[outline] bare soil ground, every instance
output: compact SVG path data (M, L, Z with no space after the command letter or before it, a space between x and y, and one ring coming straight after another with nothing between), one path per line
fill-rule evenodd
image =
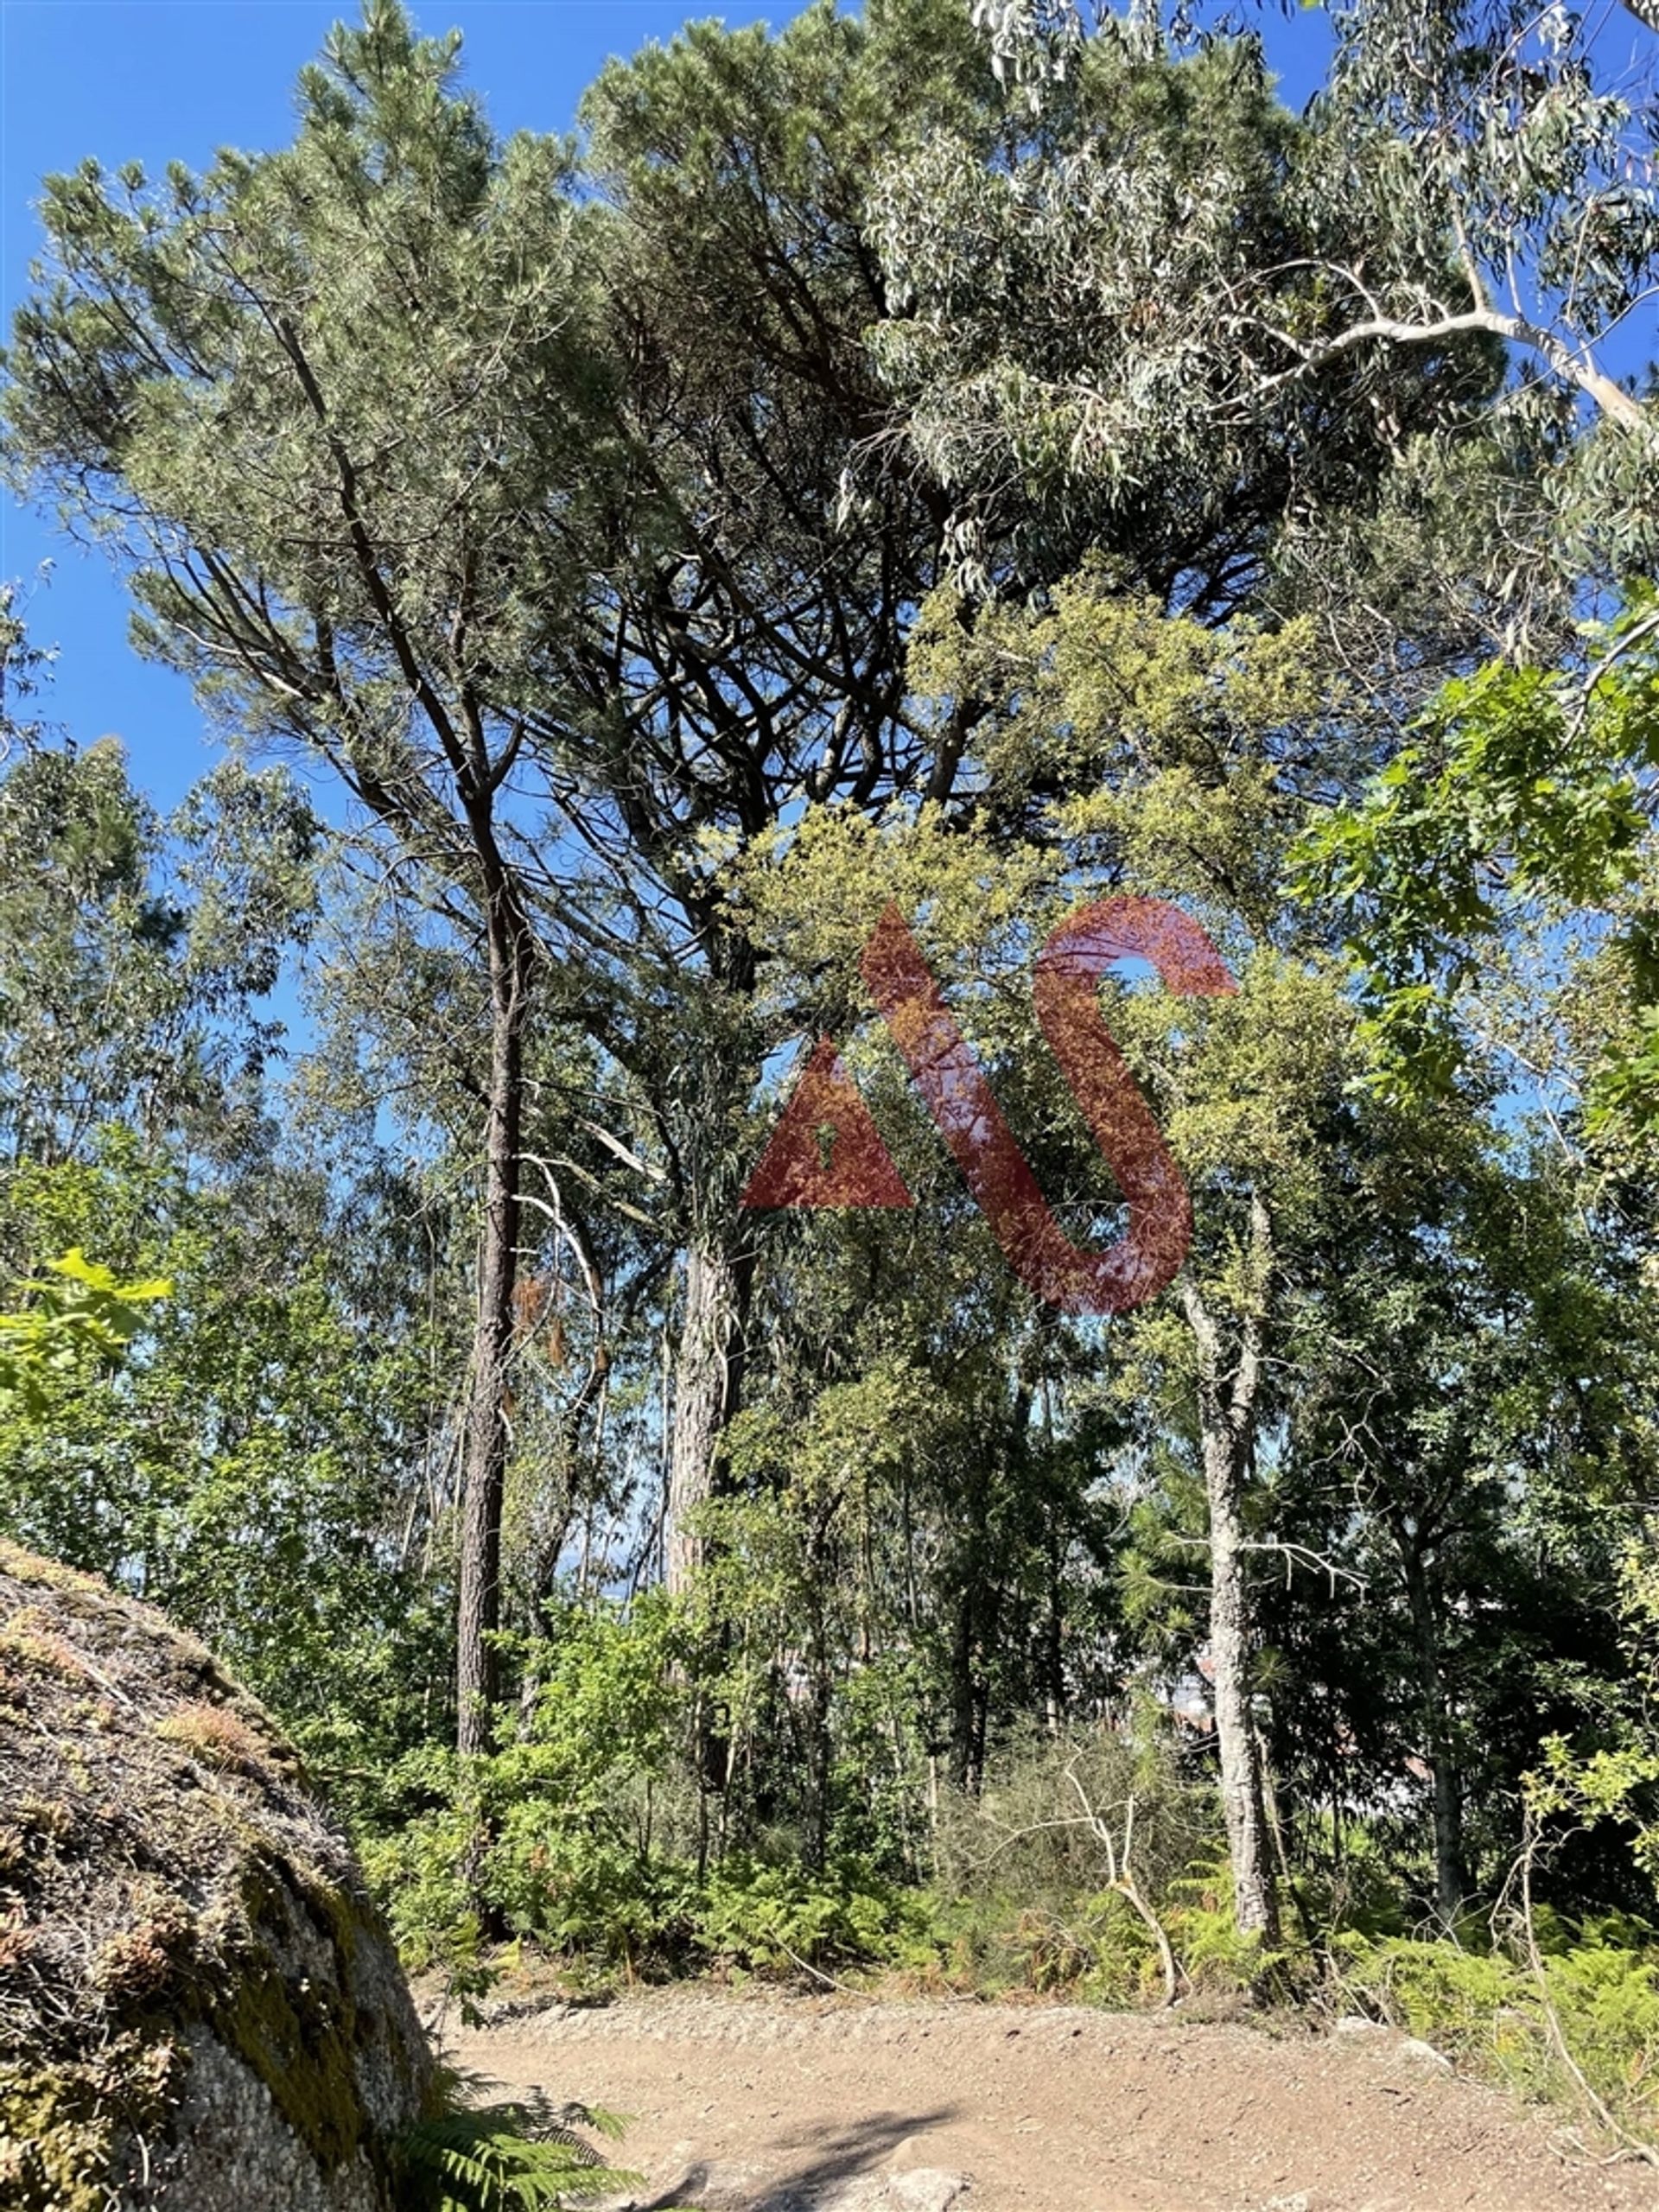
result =
M1560 2135L1559 2120L1455 2075L1427 2047L1358 2023L1328 2037L1069 2008L722 1993L684 1986L633 1994L599 2007L521 1999L488 2025L450 2038L457 2063L500 2082L632 2114L623 2157L651 2178L630 2202L640 2208L698 2205L723 2212L1659 2212L1659 2171L1597 2161Z

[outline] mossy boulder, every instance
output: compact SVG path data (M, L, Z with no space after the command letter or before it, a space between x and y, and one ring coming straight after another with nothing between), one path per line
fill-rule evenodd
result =
M298 1758L264 1710L225 1674L202 1645L106 1585L0 1542L0 2205L11 2212L382 2212L392 2204L391 2146L433 2103L434 2069L396 1956L347 1846L308 1786Z

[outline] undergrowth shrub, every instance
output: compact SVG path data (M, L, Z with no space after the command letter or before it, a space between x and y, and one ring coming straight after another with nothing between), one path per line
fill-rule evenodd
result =
M558 1642L535 1653L542 1686L521 1741L463 1766L452 1754L428 1749L398 1770L409 1818L395 1834L365 1839L362 1855L411 1967L446 1968L463 2005L488 1983L480 1906L518 1935L573 1965L632 1973L699 1970L812 1977L879 1967L927 1986L1064 1994L1115 2005L1146 2002L1162 1986L1158 1952L1144 1915L1112 1882L1122 1876L1192 1959L1188 1975L1210 1986L1247 1986L1260 1961L1233 1933L1224 1870L1217 1872L1213 1794L1180 1778L1166 1752L1101 1729L1014 1743L996 1757L977 1800L950 1794L938 1810L936 1879L925 1888L898 1882L869 1853L842 1849L816 1869L798 1857L737 1849L698 1865L684 1817L664 1816L658 1775L669 1771L686 1692L677 1685L675 1616L642 1606L631 1616L575 1616Z
M761 1974L876 1963L907 1967L931 1967L937 1956L933 1916L925 1896L886 1880L864 1859L848 1853L818 1873L798 1866L767 1866L745 1855L734 1855L710 1871L696 1898L695 1942L711 1963Z
M682 1621L671 1603L647 1596L628 1611L571 1609L554 1637L522 1642L514 1655L531 1685L518 1738L493 1755L468 1760L429 1746L399 1763L390 1796L402 1824L363 1841L362 1856L408 1961L417 1969L435 1965L464 1967L478 1949L480 1906L553 1951L590 1953L631 1966L657 1953L684 1949L693 1926L684 1860L659 1831L655 1777L673 1767L686 1696L677 1666L684 1653Z
M464 2005L488 1984L480 1911L562 1960L630 1973L706 1969L778 1974L928 1957L926 1904L879 1872L867 1854L841 1851L819 1870L736 1851L719 1859L698 1853L696 1830L673 1783L688 1713L686 1630L672 1605L645 1599L626 1612L572 1611L552 1639L521 1646L515 1656L537 1685L518 1740L492 1756L467 1762L434 1747L404 1760L395 1778L405 1818L401 1827L363 1840L362 1857L410 1967L445 1968Z
M1525 2096L1585 2109L1582 2079L1618 2124L1644 2142L1659 2142L1659 1940L1653 1930L1619 1917L1573 1928L1541 1908L1535 1919L1540 1966L1500 1945L1478 1949L1444 1939L1338 1937L1332 1945L1332 1994L1347 2009L1363 2011L1424 2039L1465 2067Z
M945 1987L995 1997L1018 1993L1067 1997L1113 2007L1135 2007L1155 1996L1158 1965L1150 1936L1126 1902L1108 1891L1071 1899L1063 1906L1022 1904L1013 1895L965 1898L934 1897L930 1901L932 1931L939 1958L938 1982Z
M1211 1873L1220 1825L1213 1792L1182 1776L1168 1743L1149 1726L1132 1734L1103 1726L1015 1738L994 1755L976 1798L953 1792L939 1807L932 1911L947 1979L957 1986L1067 1996L1116 2006L1152 2001L1164 1988L1160 1960L1147 1920L1117 1883L1128 1885L1181 1954L1184 1930L1207 1964L1219 1955L1223 1929L1232 1934L1230 1885ZM1256 1955L1246 1945L1236 1958L1236 1986L1248 1986Z
M520 1742L463 1768L448 1754L426 1751L400 1771L410 1815L401 1832L365 1842L365 1858L411 1965L444 1967L465 2010L493 1979L478 1905L582 1976L698 1972L830 1981L874 1971L923 1989L1057 1997L1122 2008L1160 2002L1166 1985L1154 1923L1172 1946L1183 2004L1238 2001L1363 2012L1423 2037L1466 2066L1528 2095L1586 2105L1574 2068L1622 2126L1646 2140L1659 2137L1659 1943L1645 1926L1608 1920L1571 1928L1541 1908L1534 1920L1542 1971L1477 1922L1438 1942L1408 1931L1390 1871L1351 1829L1338 1868L1300 1874L1277 1949L1239 1932L1214 1790L1186 1777L1153 1730L1136 1739L1105 1727L1013 1742L994 1757L977 1799L948 1793L937 1808L935 1877L926 1887L902 1883L871 1853L843 1849L815 1869L783 1846L697 1857L695 1830L674 1790L689 1694L677 1615L646 1605L626 1615L575 1615L556 1642L527 1655L540 1685Z
M1050 1735L1021 1734L991 1756L978 1796L950 1791L940 1800L935 1837L935 1887L952 1898L1016 1895L1035 1908L1052 1907L1088 1895L1100 1886L1106 1857L1090 1817L1103 1821L1121 1854L1128 1805L1135 1806L1128 1858L1140 1889L1155 1905L1219 1835L1218 1815L1213 1792L1181 1777L1168 1745L1149 1729L1133 1738L1103 1726Z

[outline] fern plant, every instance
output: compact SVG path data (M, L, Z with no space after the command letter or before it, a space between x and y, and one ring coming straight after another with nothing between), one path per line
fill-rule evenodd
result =
M571 2103L557 2108L538 2090L509 2101L483 2105L471 2101L481 2086L477 2079L447 2069L440 2080L440 2110L407 2133L397 2145L397 2164L402 2212L561 2212L561 2208L579 2207L639 2184L642 2177L609 2164L582 2131L617 2140L625 2128L621 2118L603 2109Z

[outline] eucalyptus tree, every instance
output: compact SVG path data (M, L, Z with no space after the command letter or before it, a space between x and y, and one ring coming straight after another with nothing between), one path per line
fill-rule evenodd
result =
M1502 339L1522 373L1541 375L1620 433L1651 433L1651 413L1615 366L1614 334L1655 297L1659 280L1659 204L1651 168L1653 119L1640 59L1598 33L1588 15L1562 4L1541 11L1503 0L1443 0L1413 9L1393 0L1359 0L1332 12L1338 42L1330 82L1320 101L1321 135L1339 177L1357 197L1376 243L1362 270L1322 256L1320 268L1342 296L1342 327L1308 348L1289 330L1275 334L1293 377L1331 350L1379 340L1392 348L1433 345L1459 327ZM1438 251L1450 246L1449 262L1432 282ZM1652 466L1650 434L1637 439Z
M1166 377L1079 378L1061 358L1015 353L1023 385L998 396L991 411L1001 441L1035 435L1075 478L1098 475L1103 448L1135 461L1143 439L1250 435L1311 402L1317 378L1345 355L1390 379L1413 354L1424 367L1487 354L1508 371L1497 418L1466 417L1453 444L1435 434L1413 459L1425 491L1466 501L1478 485L1489 543L1471 571L1502 605L1508 643L1545 636L1554 610L1529 568L1548 559L1571 582L1587 561L1605 581L1653 567L1651 516L1659 460L1651 404L1630 356L1659 291L1659 188L1654 175L1653 45L1638 32L1633 49L1590 10L1510 0L1332 0L1331 67L1303 118L1290 188L1306 231L1274 273L1319 294L1318 321L1229 262L1229 240L1205 235L1205 216L1228 188L1228 175L1170 204L1129 264L1163 273L1157 324ZM1091 39L1072 0L977 0L973 11L1003 73L1034 111L1065 99L1093 44L1177 53L1238 29L1237 12L1185 7L1099 13ZM957 311L929 340L932 375L962 376L959 347L973 316ZM1374 385L1379 429L1406 459L1414 428ZM931 279L942 251L919 228L900 244ZM1550 466L1546 497L1517 501L1516 461L1525 477ZM1062 222L1049 251L1076 267L1077 233ZM1486 467L1471 478L1469 440L1489 444ZM1113 294L1084 264L1090 296L1109 308ZM1653 10L1634 4L1629 15L1652 31Z
M1324 133L1277 103L1263 47L1253 35L1211 40L1185 59L1145 22L1103 14L1097 35L1084 41L1068 7L1035 30L1021 9L983 10L996 62L1027 60L1024 124L988 164L971 143L943 131L916 153L896 148L879 172L871 210L891 310L873 340L888 381L905 403L906 432L951 493L957 580L983 589L1011 537L1065 570L1093 546L1125 556L1123 582L1209 621L1260 599L1286 532L1370 501L1414 438L1478 422L1498 374L1498 354L1485 334L1454 325L1427 337L1413 359L1347 327L1325 264L1370 266L1385 251L1428 284L1445 259L1440 239L1380 233L1376 209L1332 168Z

